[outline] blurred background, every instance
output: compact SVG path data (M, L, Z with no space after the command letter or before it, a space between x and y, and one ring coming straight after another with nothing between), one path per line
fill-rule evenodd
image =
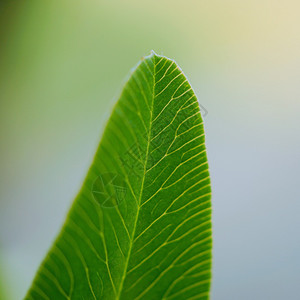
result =
M300 174L300 122L299 118L300 100L300 2L296 0L184 0L143 1L139 0L84 0L20 1L1 1L0 8L0 277L1 299L22 300L40 263L58 232L72 201L81 185L100 139L104 124L131 68L152 49L176 60L190 80L201 104L209 113L204 117L213 190L213 209L214 249L212 300L232 300L299 299L300 265Z

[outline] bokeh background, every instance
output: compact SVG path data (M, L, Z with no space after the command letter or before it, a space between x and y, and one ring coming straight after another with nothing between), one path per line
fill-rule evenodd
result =
M58 232L73 199L79 189L100 139L104 124L131 68L152 49L176 60L190 80L201 103L209 113L204 117L213 190L213 210L214 248L212 300L232 300L299 299L300 265L300 174L300 122L299 118L300 100L300 2L296 0L180 0L143 1L139 0L84 0L20 1L1 1L0 8L0 261L1 299L22 300L40 263Z

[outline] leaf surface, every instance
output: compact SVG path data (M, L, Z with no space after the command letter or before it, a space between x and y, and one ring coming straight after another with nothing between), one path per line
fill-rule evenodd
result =
M26 298L27 299L208 299L211 274L211 192L203 124L197 99L186 77L173 60L153 53L141 60L126 84L106 126L101 142L81 190L75 200L60 234L40 267Z

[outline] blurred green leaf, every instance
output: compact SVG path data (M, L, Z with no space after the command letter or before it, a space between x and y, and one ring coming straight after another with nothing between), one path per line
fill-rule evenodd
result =
M141 61L129 78L107 124L100 144L91 167L60 234L41 266L25 299L208 299L211 274L211 192L203 125L198 102L189 82L174 61L153 53Z

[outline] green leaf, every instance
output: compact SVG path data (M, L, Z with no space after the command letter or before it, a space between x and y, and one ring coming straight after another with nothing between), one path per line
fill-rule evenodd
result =
M127 82L106 126L101 142L81 190L76 198L61 232L41 266L25 299L208 299L211 275L211 192L205 144L204 130L198 102L188 80L173 60L153 54L142 59Z

